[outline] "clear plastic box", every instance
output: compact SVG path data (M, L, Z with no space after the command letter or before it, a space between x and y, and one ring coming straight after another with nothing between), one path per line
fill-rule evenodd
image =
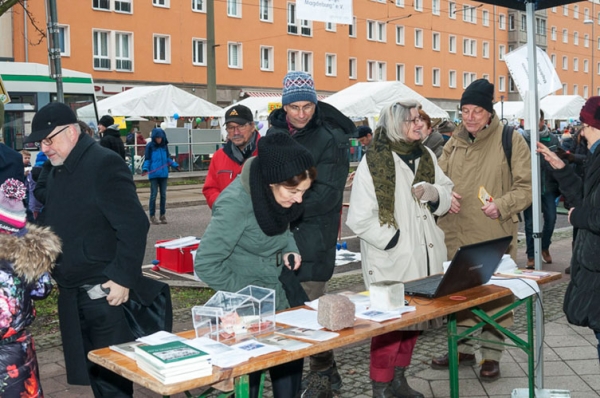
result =
M219 291L202 306L196 306L192 308L192 316L196 337L208 337L220 341L245 337L250 334L261 334L275 331L275 290L250 285L235 293Z

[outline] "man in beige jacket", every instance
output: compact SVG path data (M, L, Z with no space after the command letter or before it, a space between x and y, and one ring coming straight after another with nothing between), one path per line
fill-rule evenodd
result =
M518 214L532 203L530 154L528 146L520 134L512 134L512 157L510 168L502 145L502 134L503 126L493 109L494 86L485 79L480 79L473 82L463 93L460 104L463 121L446 144L438 164L455 185L450 212L438 219L438 225L444 230L449 259L453 257L458 247L505 236L514 236L507 252L516 260ZM483 361L479 377L485 381L494 381L500 377L499 362L504 349L502 345L483 342L481 352ZM474 340L459 341L459 364L475 365ZM488 326L483 328L481 339L502 342L505 337L494 328ZM456 314L460 327L470 327L478 321L470 312ZM489 313L495 313L513 300L511 296L508 301L499 300L482 307ZM432 368L437 369L448 368L448 358L446 354L432 360ZM479 197L480 187L484 188L493 199L484 205ZM514 317L509 313L498 320L502 326L511 326Z

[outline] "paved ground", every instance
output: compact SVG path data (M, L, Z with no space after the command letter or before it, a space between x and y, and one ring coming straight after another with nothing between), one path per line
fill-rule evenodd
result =
M543 293L543 302L545 330L544 343L544 388L571 390L571 397L600 397L600 372L596 347L597 342L592 332L585 328L571 327L566 321L562 311L562 302L569 276L565 275L563 279L546 287ZM507 350L501 362L502 378L492 383L483 383L478 379L479 366L460 368L460 397L510 397L514 388L527 388L526 358L518 349L512 348ZM428 365L431 358L445 352L447 344L444 329L426 331L419 339L409 371L411 386L429 397L446 397L450 396L447 372L431 370ZM44 391L46 398L92 397L91 390L87 387L67 385L66 380L60 335L36 336L37 351ZM370 383L368 372L369 356L369 343L365 342L336 351L337 362L344 381L340 397L362 398L371 396ZM553 264L545 264L544 269L562 272L569 264L571 253L571 232L569 228L561 228L556 231L551 251L554 258ZM355 270L334 275L329 288L331 292L347 290L360 291L364 289L360 272ZM190 311L180 311L175 314L175 332L192 329ZM512 329L518 333L525 331L524 310L518 309L515 314L516 323ZM199 191L193 191L196 186L180 197L181 203L188 203L200 196ZM135 397L156 397L160 396L142 388L136 388ZM517 263L522 267L527 263L522 246L519 250ZM177 205L171 203L175 196L169 187L170 207ZM268 390L264 396L271 396ZM177 398L185 396L180 393Z

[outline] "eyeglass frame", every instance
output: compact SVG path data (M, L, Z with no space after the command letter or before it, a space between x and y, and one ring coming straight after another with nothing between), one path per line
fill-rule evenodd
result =
M68 129L71 125L70 124L65 126L57 132L41 140L40 141L40 145L51 146L53 142L52 140L59 134Z
M424 122L424 119L420 116L418 116L412 119L404 120L404 122L409 123L416 124L418 120L419 121Z
M239 124L236 126L225 126L225 130L229 133L234 133L237 129L237 131L241 132L243 128L245 128L253 122L248 122L243 124Z
M287 108L295 113L299 113L301 111L304 113L308 113L315 110L316 106L316 104L312 103L305 105L301 107L297 105L289 104L286 106Z

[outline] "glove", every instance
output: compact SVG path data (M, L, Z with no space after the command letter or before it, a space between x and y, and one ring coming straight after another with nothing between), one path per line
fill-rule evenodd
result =
M141 176L143 176L143 177L147 175L148 173L148 171L144 170L143 172L142 170Z
M431 183L424 182L412 187L411 191L416 199L422 202L435 202L439 201L439 195L437 190Z
M560 148L557 148L556 152L555 152L559 158L563 160L567 158L569 154L569 153L562 148L558 147Z

